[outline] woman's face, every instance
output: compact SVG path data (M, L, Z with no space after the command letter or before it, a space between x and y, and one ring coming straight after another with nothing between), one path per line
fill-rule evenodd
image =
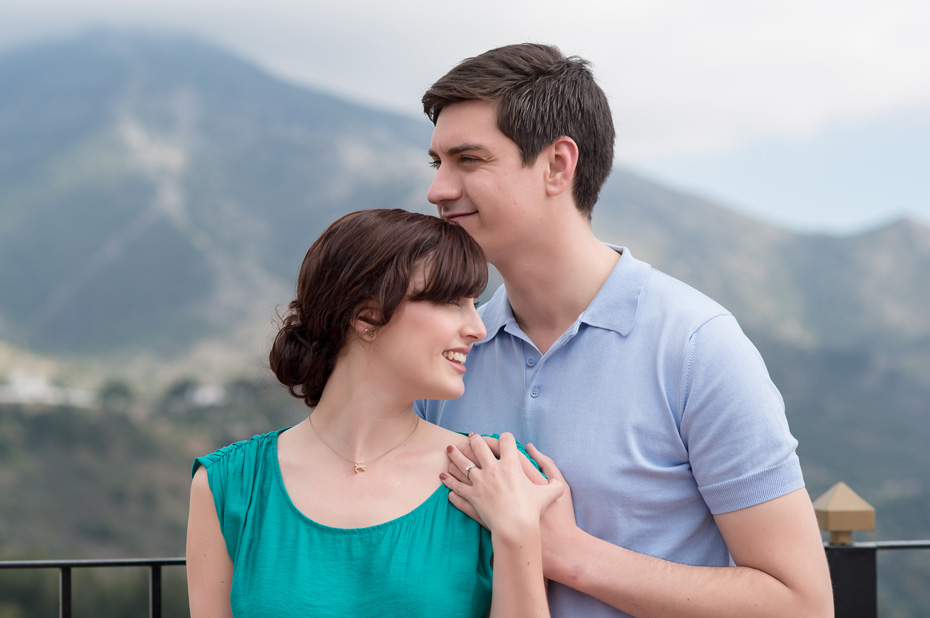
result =
M371 343L371 351L379 357L379 365L392 389L397 388L406 399L454 399L464 394L465 359L474 343L484 338L486 331L472 298L455 298L441 303L405 300L397 309L388 324L379 329L375 338Z

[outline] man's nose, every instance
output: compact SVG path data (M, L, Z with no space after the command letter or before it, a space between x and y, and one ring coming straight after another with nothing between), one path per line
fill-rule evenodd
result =
M441 165L435 175L427 193L427 200L434 205L441 206L446 203L457 200L461 194L461 190L456 182L452 173L445 171Z

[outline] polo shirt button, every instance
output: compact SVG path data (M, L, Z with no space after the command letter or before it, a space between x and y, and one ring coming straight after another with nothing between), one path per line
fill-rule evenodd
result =
M530 393L531 397L535 398L539 396L539 392L540 392L538 387L533 387Z
M533 367L536 363L536 359L533 357L529 357L526 362L528 366Z

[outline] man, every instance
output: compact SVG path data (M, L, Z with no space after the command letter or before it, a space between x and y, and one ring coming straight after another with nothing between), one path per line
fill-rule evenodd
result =
M572 490L544 515L544 561L553 616L832 616L832 593L821 539L785 418L783 402L760 357L730 313L700 293L636 260L627 249L598 242L590 227L591 212L612 165L614 132L608 104L584 60L564 57L555 47L527 44L499 48L461 62L423 95L424 110L435 124L430 153L437 171L427 197L444 216L471 232L505 282L481 312L488 334L468 355L465 396L457 400L419 402L422 416L454 430L493 433L509 431L551 457L529 448L549 477L563 478ZM453 504L472 514L466 501L452 493Z

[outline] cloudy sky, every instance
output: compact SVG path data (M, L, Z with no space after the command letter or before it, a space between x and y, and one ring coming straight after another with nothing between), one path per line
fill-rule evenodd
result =
M366 104L418 116L421 91L458 61L498 45L524 41L549 42L592 61L597 78L611 99L618 131L618 162L649 176L714 199L753 216L798 230L853 233L906 215L930 226L930 95L930 3L925 0L573 0L476 0L466 3L358 0L351 2L298 0L0 0L0 51L96 25L160 28L199 34L291 81L322 88Z

